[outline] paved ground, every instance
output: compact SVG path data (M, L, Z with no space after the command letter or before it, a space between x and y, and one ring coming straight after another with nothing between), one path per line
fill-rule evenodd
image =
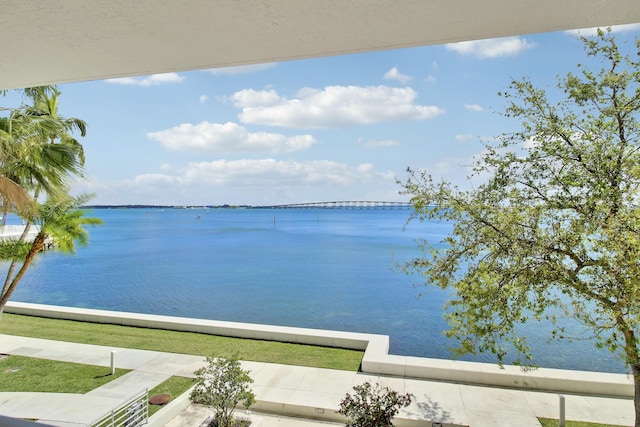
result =
M440 422L444 425L468 425L473 427L496 426L540 427L537 417L558 418L558 398L557 394L456 384L450 383L390 377L375 377L353 372L252 362L243 362L243 367L251 371L257 401L249 414L257 427L327 426L327 421L336 421L338 403L353 386L368 380L377 381L402 393L409 392L415 396L414 402L400 414L396 421L396 426L429 425L426 421ZM203 357L70 343L4 335L0 335L0 353L109 366L111 351L116 350L116 366L133 371L84 395L43 393L12 393L0 392L0 415L21 418L37 418L43 423L59 426L77 426L89 423L141 390L154 387L173 375L192 376L192 372L204 364ZM583 396L566 395L566 414L569 419L633 426L633 400ZM198 426L207 418L208 410L186 404L183 408L161 424L169 427ZM323 421L302 420L290 417L321 417ZM267 415L262 412L276 413L280 416Z

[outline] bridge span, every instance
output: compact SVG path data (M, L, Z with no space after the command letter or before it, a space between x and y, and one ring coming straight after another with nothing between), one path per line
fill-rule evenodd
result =
M377 201L326 201L324 202L315 202L261 206L256 206L253 208L268 209L412 209L411 203L405 202Z

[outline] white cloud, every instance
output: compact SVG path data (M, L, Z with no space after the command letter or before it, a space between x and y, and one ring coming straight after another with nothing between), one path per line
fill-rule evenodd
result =
M199 98L200 103L203 104L208 100L208 96L206 95L201 95Z
M295 186L312 185L327 186L338 185L343 186L365 182L373 182L380 179L393 179L393 174L389 172L377 172L370 163L353 166L327 160L316 160L300 162L292 160L286 161L280 161L273 159L244 159L240 160L218 160L210 162L191 162L182 176L190 182L200 182L212 185L232 185L237 187L252 186L266 187L281 185Z
M159 185L163 186L170 185L176 182L179 182L179 180L172 176L164 174L153 173L149 173L136 176L133 180L133 184L138 187L145 186L152 186Z
M455 136L455 140L458 141L462 142L472 140L473 138L473 134L456 134Z
M580 36L589 37L597 35L598 26L593 28L579 29L565 31L566 34L574 36ZM611 28L612 32L616 33L632 31L636 31L640 30L640 23L634 23L636 24L631 24L612 26ZM606 27L599 27L601 28L606 31Z
M509 37L505 38L500 38L461 42L446 45L447 50L451 50L463 55L471 55L481 59L516 55L523 51L535 47L534 43L520 37Z
M277 61L272 63L255 64L249 65L228 67L211 69L207 70L209 72L214 75L230 75L245 74L262 71L276 67Z
M180 83L185 79L176 73L167 73L165 74L155 74L143 77L130 77L110 79L104 80L107 82L117 84L139 86L146 87L168 83Z
M390 147L399 145L399 141L395 140L365 140L359 137L358 142L358 143L363 146L369 148L386 147Z
M436 76L432 74L430 74L426 76L425 81L428 83L434 84L436 81ZM431 67L432 71L436 72L439 68L439 64L435 61L433 61L431 65Z
M354 86L329 86L321 90L310 88L302 88L293 99L282 97L273 89L259 91L248 89L237 92L230 97L235 106L242 109L239 118L242 122L262 125L312 129L317 128L330 128L402 120L423 120L433 118L444 113L443 109L433 106L415 105L417 94L412 88L393 88L385 86L368 87Z
M470 111L477 112L481 112L485 111L483 107L477 104L469 104L465 103L464 106L464 108Z
M271 89L258 91L251 89L244 89L244 90L234 93L231 98L233 105L239 108L245 108L268 107L286 102L287 101L279 96L275 90Z
M235 123L229 122L222 124L205 122L194 125L187 123L168 129L146 134L149 139L160 142L163 146L171 150L208 151L222 153L249 151L284 152L289 152L308 148L318 142L310 135L298 135L290 137L281 134L262 132L250 133L243 127Z
M422 163L419 167L411 165L411 169L418 171L424 171L433 177L434 181L446 181L463 188L467 188L469 170L465 166L469 160L468 158L460 157L444 157L440 159L434 159L433 163L427 164Z
M532 136L522 142L522 148L527 151L529 151L539 146L540 146L540 141L535 140Z
M167 170L163 173L144 173L131 178L117 181L103 181L92 178L77 182L74 186L74 193L88 192L97 194L91 204L161 204L165 205L198 204L238 204L265 205L283 203L296 203L306 201L380 199L380 194L386 194L381 200L393 200L399 198L394 174L390 171L379 171L370 163L352 165L326 160L298 161L281 161L268 158L263 159L219 160L208 162L191 162L181 169Z
M386 72L383 77L386 80L395 80L400 82L404 84L411 80L411 76L403 74L399 72L399 70L395 67L393 67L393 68Z
M472 168L485 154L484 148L483 150L469 155L465 157L461 156L446 156L436 160L430 165L420 167L433 177L435 181L447 181L463 190L468 190L484 183L489 179L491 174L485 171L474 175Z

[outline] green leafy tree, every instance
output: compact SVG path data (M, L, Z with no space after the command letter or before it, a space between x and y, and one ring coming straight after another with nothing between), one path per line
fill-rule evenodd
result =
M207 365L196 371L196 385L192 391L190 397L193 402L213 407L215 427L231 427L234 421L233 412L241 403L244 408L249 408L255 401L255 395L250 389L249 384L253 383L248 371L242 369L237 354L227 358L207 357Z
M597 346L609 349L625 361L633 374L635 389L636 426L640 426L640 356L637 336L640 316L640 128L638 121L640 106L640 71L638 57L640 41L636 40L631 55L623 54L610 31L599 31L596 37L582 39L589 59L601 65L596 71L580 64L578 74L570 73L557 82L563 96L556 104L529 80L513 81L504 96L508 104L505 115L522 123L519 131L503 135L497 143L488 145L484 154L474 167L474 174L482 178L482 184L471 190L464 190L449 183L436 181L426 171L411 171L402 191L410 196L418 218L448 220L453 227L443 250L435 250L426 240L420 244L426 255L405 264L406 271L423 274L427 284L453 290L444 312L451 328L446 335L459 341L459 352L492 351L502 363L510 347L516 354L515 363L531 363L530 347L518 326L532 320L550 320L555 326L551 338L566 338L567 333L557 321L557 316L577 319L594 338Z
M393 418L396 416L401 408L409 406L412 400L413 396L409 393L402 395L395 391L387 387L383 387L379 384L372 385L368 381L364 383L353 387L354 395L347 393L345 397L340 403L339 413L347 417L346 427L391 427Z

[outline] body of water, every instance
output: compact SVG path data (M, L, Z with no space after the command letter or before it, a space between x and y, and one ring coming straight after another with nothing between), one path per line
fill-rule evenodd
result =
M413 286L423 282L423 278L402 274L393 265L419 255L415 238L426 238L436 243L449 232L449 226L444 223L415 221L403 230L411 211L397 209L357 210L320 209L94 209L89 215L104 219L104 224L90 229L90 244L71 255L50 251L40 255L13 295L14 301L221 320L382 334L390 336L391 354L451 359L450 347L456 345L441 334L447 328L441 312L446 295L440 290ZM596 350L591 342L547 343L548 329L533 322L526 331L535 349L534 359L540 366L570 369L622 372L625 366L605 350ZM493 355L466 355L463 360L495 362Z

